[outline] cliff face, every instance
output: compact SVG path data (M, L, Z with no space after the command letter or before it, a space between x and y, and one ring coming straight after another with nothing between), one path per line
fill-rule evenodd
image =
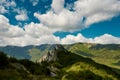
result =
M46 54L41 57L38 61L40 64L42 61L51 62L55 62L61 64L59 65L67 66L73 64L75 62L85 60L80 56L79 56L76 54L72 53L68 51L61 45L56 45L53 49Z
M50 51L46 54L41 58L40 58L38 62L47 61L48 62L52 61L56 61L57 59L57 55L55 51Z
M38 62L47 61L47 62L54 61L58 60L57 52L60 51L65 51L64 47L61 45L56 45L56 47L55 45L51 51L48 51L48 53L42 56L44 57L40 58Z

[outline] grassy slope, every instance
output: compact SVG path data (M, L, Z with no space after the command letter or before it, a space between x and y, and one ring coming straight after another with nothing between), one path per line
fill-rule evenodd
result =
M114 69L111 68L104 65L103 65L96 63L92 60L88 58L84 58L76 54L66 51L65 51L61 50L63 51L58 51L57 53L58 61L57 61L59 64L65 66L62 69L63 73L62 71L62 78L60 79L65 80L119 80L120 77L119 76L114 70Z
M82 56L91 58L97 62L103 64L116 68L120 69L120 65L114 65L114 64L119 62L120 60L119 55L120 57L120 49L114 50L115 49L111 49L111 50L106 47L105 48L97 49L92 48L94 49L92 49L90 48L96 46L96 44L84 44L80 43L78 44L74 44L69 46L65 46L66 48L67 49L72 52L77 54L82 55Z
M52 50L52 49L54 45L45 44L40 46L35 46L29 49L28 52L31 57L31 58L29 59L33 61L36 62L43 56L48 53L48 51Z
M55 52L57 55L57 60L53 62L45 63L47 62L42 62L40 65L27 60L19 60L4 58L1 57L0 60L1 60L0 64L3 63L6 65L1 64L7 68L2 69L0 69L0 79L3 80L119 80L120 78L119 74L116 73L112 68L96 63L92 60L88 58L84 58L76 54L66 51L68 50L61 49L63 50L59 49L61 50L56 50ZM52 71L51 68L53 69L54 73L56 73L56 75L57 76L53 77L49 75L49 70ZM5 63L2 61L6 61L4 60L8 61L7 64ZM7 67L5 66L7 65Z
M29 54L31 57L30 61L31 60L35 62L39 60L46 52L47 54L47 49L46 51L42 51L36 48L33 48L29 50Z
M119 78L114 77L117 75L113 75L112 71L110 71L110 69L103 66L98 65L100 66L98 67L99 66L95 64L91 64L83 62L79 62L77 63L76 63L71 66L67 68L65 68L66 72L68 72L68 74L64 76L70 77L68 78L72 79L70 78L75 77L76 79L77 80L83 80L81 79L86 80L88 79L93 80L118 80ZM73 75L71 75L72 72Z
M115 50L113 49L109 50L106 46L106 48L96 49L92 48L94 49L90 48L95 46L95 48L97 44L87 44L83 43L85 44L80 43L82 44L77 44L69 45L65 46L66 49L72 52L82 56L91 58L95 61L101 64L104 64L109 66L112 67L119 69L120 69L119 60L120 62L120 49ZM31 57L31 60L36 62L40 58L49 51L49 50L51 46L52 45L47 45L45 49L43 50L40 49L36 47L34 47L31 49L29 49L29 53Z
M99 48L100 46L98 45L97 47L97 44L89 44L83 43L85 44L77 44L69 45L65 46L67 50L68 50L74 53L81 55L85 57L87 57L91 58L97 62L103 64L116 68L120 69L120 51L119 47L115 47L120 45L114 45L110 46L112 45L104 46L107 48L102 47L104 48ZM17 58L26 58L31 60L35 62L50 50L51 50L54 45L44 44L46 45L34 46L19 47L11 46L4 47L2 48L1 46L0 51L5 51L3 52L8 53L8 55L14 56L16 57L17 55ZM110 47L113 49L108 49ZM98 48L100 49L95 49ZM91 48L92 47L94 48Z

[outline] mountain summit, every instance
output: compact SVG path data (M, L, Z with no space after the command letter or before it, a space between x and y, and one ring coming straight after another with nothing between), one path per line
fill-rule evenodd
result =
M58 51L62 51L66 52L67 50L61 45L54 45L51 49L51 50L46 53L48 54L43 55L39 60L38 62L47 61L47 62L54 61L58 60Z

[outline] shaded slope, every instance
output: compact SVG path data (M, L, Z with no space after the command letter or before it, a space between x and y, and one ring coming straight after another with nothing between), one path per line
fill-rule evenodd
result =
M75 44L69 45L65 45L65 48L70 51L79 55L90 58L97 62L101 64L103 64L116 68L120 69L120 66L116 65L113 64L119 61L120 61L120 57L119 59L120 53L120 45L118 44L107 44L109 45L96 44L82 43L77 43Z
M23 47L11 46L7 46L5 47L0 47L0 51L5 52L7 55L18 58L18 59L22 59L27 58L25 59L30 59L30 55L28 54L28 50L34 46L27 46Z
M53 52L55 53L52 53L56 55L48 55L46 56L51 56L52 58L52 56L56 57L56 60L52 59L50 60L52 61L48 61L48 59L44 59L44 61L49 62L51 66L55 67L53 68L58 68L59 70L59 71L55 73L57 73L57 77L63 80L72 80L76 79L81 80L81 79L86 80L90 77L91 77L90 80L97 80L95 79L102 80L118 80L120 79L120 75L113 69L104 65L100 64L99 64L88 58L85 58L78 55L70 52L65 49L60 45L57 45L54 50ZM45 57L48 58L50 57Z
M54 46L53 50L45 54L46 56L45 58L40 64L36 63L30 61L25 59L23 60L17 60L14 58L3 57L6 55L0 55L1 56L0 61L0 66L3 66L0 69L0 79L3 80L38 80L118 80L120 79L120 75L113 69L104 65L99 64L88 58L85 58L77 54L75 54L66 50L62 45L58 45ZM0 54L4 54L2 53L0 53Z

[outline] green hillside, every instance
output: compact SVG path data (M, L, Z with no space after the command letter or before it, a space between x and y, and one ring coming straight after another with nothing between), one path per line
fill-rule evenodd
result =
M55 61L58 66L58 64L61 65L57 67L61 67L62 72L63 73L58 75L62 76L61 79L64 80L118 80L120 79L119 75L116 71L116 69L111 68L101 64L99 64L95 62L89 58L85 58L78 55L62 49L63 50L57 50L56 52L57 56L57 60Z
M86 57L90 58L96 62L102 64L104 64L111 67L115 68L120 69L120 45L118 44L105 44L107 45L98 44L82 43L77 43L75 44L67 45L63 45L67 50L73 53L75 53L84 57ZM12 46L0 47L0 51L2 51L6 53L7 53L8 56L16 57L18 59L28 59L35 62L40 61L38 60L54 48L57 45L42 44L44 45L34 46L28 46L22 47Z
M10 57L9 59L3 52L0 52L0 80L119 80L120 78L120 74L116 72L116 69L111 68L101 64L99 64L95 62L89 58L85 58L77 54L73 53L70 52L65 49L64 48L63 46L59 45L58 44L56 49L56 47L51 51L45 54L46 55L46 59L45 59L40 63L35 63L26 59L18 60L14 58ZM55 59L52 59L53 58Z
M106 45L96 44L82 43L76 43L78 44L66 45L65 48L72 52L85 57L88 57L101 64L103 64L116 68L120 69L120 63L119 65L120 59L120 45L116 44L110 44Z
M29 48L28 53L31 58L29 59L31 60L35 62L36 62L43 56L49 52L47 51L51 51L54 47L56 45L43 44L45 45L35 46L31 47L33 48Z

